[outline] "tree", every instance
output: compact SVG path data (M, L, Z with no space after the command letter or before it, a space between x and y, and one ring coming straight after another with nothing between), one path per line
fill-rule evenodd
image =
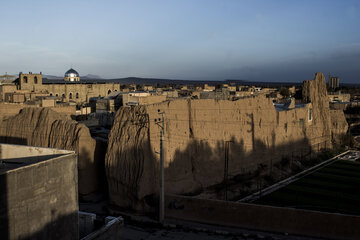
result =
M284 97L282 98L286 98L290 97L290 93L289 89L285 87L281 87L280 92L280 94Z

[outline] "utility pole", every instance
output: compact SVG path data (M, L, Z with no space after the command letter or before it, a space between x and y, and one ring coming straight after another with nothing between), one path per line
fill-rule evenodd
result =
M229 157L229 151L230 143L234 142L232 141L225 141L224 158L224 182L225 186L224 195L224 200L227 201L228 197L227 193L228 191L228 175Z
M224 196L224 200L227 201L227 188L228 172L228 157L229 145L229 141L226 141L225 144L225 149L224 153L225 151L224 168L224 181L225 187Z
M164 173L164 145L163 147L164 141L164 112L160 112L160 109L158 109L158 114L161 114L161 118L157 119L155 119L155 123L160 127L160 180L159 199L159 222L162 224L164 221Z

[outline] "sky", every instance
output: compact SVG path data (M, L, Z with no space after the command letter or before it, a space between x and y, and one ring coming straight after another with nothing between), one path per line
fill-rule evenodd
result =
M49 0L16 1L0 0L0 74L24 72L40 72L44 74L62 76L71 66L82 75L92 74L107 78L142 77L199 80L211 80L240 79L252 81L275 81L298 82L314 78L315 71L339 77L341 82L360 83L360 0L304 0L300 1L292 0L141 0L120 1L64 0L59 1Z

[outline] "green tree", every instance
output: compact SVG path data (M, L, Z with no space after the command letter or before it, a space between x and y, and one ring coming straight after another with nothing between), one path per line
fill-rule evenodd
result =
M280 92L281 95L285 98L286 98L290 97L290 93L289 89L285 87L281 87Z

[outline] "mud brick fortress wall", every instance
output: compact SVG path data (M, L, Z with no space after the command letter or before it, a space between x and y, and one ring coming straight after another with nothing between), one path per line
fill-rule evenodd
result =
M111 201L120 206L142 209L146 208L146 196L156 195L158 188L159 151L160 129L154 120L160 118L159 111L165 113L165 192L173 194L187 194L224 181L224 156L227 147L229 154L229 174L245 173L254 170L259 164L268 165L280 161L282 157L287 155L301 148L307 148L312 151L316 151L321 143L331 147L331 136L347 132L346 122L342 112L330 113L325 81L323 74L317 73L314 80L304 81L303 88L304 104L300 107L295 107L282 111L276 110L271 100L262 96L246 98L235 101L204 99L197 100L181 99L157 104L119 109L115 117L114 124L109 136L109 142L105 161ZM336 114L335 120L337 124L331 119Z

